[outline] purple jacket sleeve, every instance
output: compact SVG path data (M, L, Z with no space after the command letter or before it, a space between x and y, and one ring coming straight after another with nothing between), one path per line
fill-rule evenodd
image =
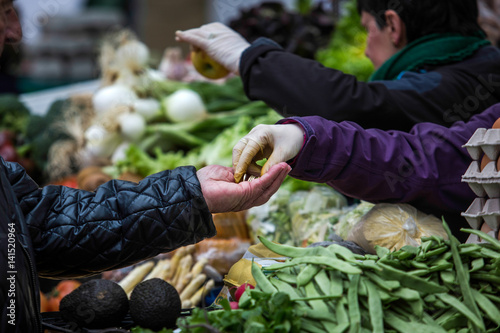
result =
M279 123L291 120L300 123L306 131L306 140L300 153L292 165L291 176L305 180L326 183L348 196L376 203L380 202L409 203L422 210L440 216L446 213L458 213L466 210L476 196L466 183L461 182L461 177L466 171L472 160L463 146L470 138L477 128L490 128L496 119L500 118L500 103L475 116L468 123L458 122L449 128L429 123L416 124L409 133L397 131L384 131L376 129L364 129L351 121L338 123L314 116L308 117L283 119Z

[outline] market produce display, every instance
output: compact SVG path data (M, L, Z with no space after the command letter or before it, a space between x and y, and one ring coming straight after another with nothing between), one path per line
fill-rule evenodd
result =
M218 236L139 263L133 266L106 272L88 281L63 280L49 293L40 293L41 313L55 313L68 322L95 329L124 326L134 333L207 332L440 332L455 333L500 331L500 241L477 230L485 220L498 229L498 209L491 215L485 202L498 203L498 187L485 187L482 175L498 177L498 149L489 155L477 150L490 145L484 138L485 128L477 136L476 144L468 146L474 160L464 178L479 197L464 214L474 230L465 229L478 244L459 244L445 223L404 205L374 204L348 198L326 185L287 178L279 190L267 203L244 212L212 215ZM20 162L40 184L59 184L91 191L110 179L122 179L137 182L144 177L163 170L188 165L198 168L212 164L231 166L233 146L257 124L273 124L282 117L263 102L248 100L241 81L194 49L188 64L209 79L180 81L170 80L152 67L148 48L127 30L109 35L102 45L100 58L101 86L92 94L78 95L55 101L45 115L34 115L13 95L0 96L0 155L9 160ZM364 55L366 33L360 25L355 0L346 1L342 18L336 22L319 6L307 0L296 2L298 11L288 12L281 4L269 2L242 11L230 26L252 41L261 36L272 38L290 51L367 81L373 70L372 64ZM261 245L274 255L261 261L243 258L254 245ZM92 310L92 322L83 310ZM182 59L182 68L187 74L186 60Z
M252 272L257 288L246 290L239 300L237 310L232 309L228 301L222 301L223 310L207 312L198 308L191 317L179 319L178 325L182 332L200 332L199 327L227 332L447 332L496 332L500 324L500 299L498 295L500 288L500 241L476 230L462 230L479 235L486 242L481 244L460 244L444 223L449 240L434 236L423 238L420 247L406 246L396 252L378 246L376 255L357 256L342 246L303 248L277 244L261 238L262 243L272 251L289 258L284 262L259 268L255 263L252 267Z

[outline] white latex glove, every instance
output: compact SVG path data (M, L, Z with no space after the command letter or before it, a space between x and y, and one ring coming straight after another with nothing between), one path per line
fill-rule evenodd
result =
M260 176L264 175L271 167L281 162L285 162L297 156L303 144L304 136L304 129L298 124L282 124L278 125L259 125L252 129L250 133L243 138L234 146L232 159L233 159L234 176L236 183L240 182L247 173L253 175L260 174ZM267 157L267 161L261 169L255 162Z
M176 40L189 43L196 48L202 49L214 60L222 65L232 73L239 74L239 63L242 52L250 45L242 36L222 23L215 22L196 28L188 30L176 32Z

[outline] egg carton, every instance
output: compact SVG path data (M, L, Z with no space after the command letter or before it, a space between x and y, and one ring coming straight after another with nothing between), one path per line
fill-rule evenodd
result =
M469 154L473 160L479 160L484 153L491 161L495 160L496 161L500 154L500 129L492 129L478 128L468 141L463 147L466 148Z
M480 229L484 222L493 230L488 233L492 237L497 238L499 233L500 225L500 173L497 167L497 161L500 156L500 129L493 129L479 128L475 132L464 146L473 160L462 177L462 181L467 183L477 197L462 215L473 229ZM471 234L466 243L479 243L484 242L478 236ZM481 171L481 161L485 155L490 160Z
M467 183L474 193L479 197L500 198L500 173L497 169L496 162L494 161L489 162L481 171L479 161L473 161L469 166L466 172L462 177L462 181Z
M498 230L500 226L500 198L489 199L483 198L476 198L469 207L465 213L464 211L461 215L466 219L470 226L474 229L480 229L481 225L485 223L494 230Z

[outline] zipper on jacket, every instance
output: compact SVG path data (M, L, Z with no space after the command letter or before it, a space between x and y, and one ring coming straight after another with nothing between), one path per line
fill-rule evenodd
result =
M21 244L20 244L24 254L27 259L30 268L30 272L29 272L31 280L33 284L33 288L32 289L36 289L37 284L37 281L34 276L34 267L28 252L26 248ZM43 332L42 329L42 325L40 315L38 311L36 314L36 323L37 332ZM33 293L34 298L36 303L36 309L40 309L39 299L36 295L36 290L34 290Z

